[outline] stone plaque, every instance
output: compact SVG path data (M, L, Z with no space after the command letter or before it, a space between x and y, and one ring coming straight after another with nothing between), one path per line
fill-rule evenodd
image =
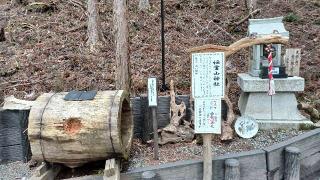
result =
M192 94L193 98L223 98L224 96L225 73L224 70L224 52L218 52L214 53L196 53L192 54Z
M235 130L238 135L243 138L250 138L254 137L257 133L259 128L258 129L258 124L255 119L249 116L242 116L237 119L235 123Z
M210 133L221 134L221 99L219 98L196 98L195 101L195 111L194 109L195 117L195 133Z

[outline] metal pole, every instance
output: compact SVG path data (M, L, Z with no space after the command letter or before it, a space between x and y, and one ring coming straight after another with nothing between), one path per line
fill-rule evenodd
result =
M165 16L164 7L164 0L161 0L161 43L162 49L161 47L162 53L162 85L160 89L162 91L166 91L167 89L165 78L165 40L164 23Z

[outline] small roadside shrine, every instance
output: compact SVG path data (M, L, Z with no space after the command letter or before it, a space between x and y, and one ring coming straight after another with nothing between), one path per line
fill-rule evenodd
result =
M238 73L238 84L241 89L241 95L238 104L242 116L249 116L257 120L261 129L278 128L298 128L302 125L307 124L312 124L312 122L302 115L297 108L297 101L295 95L296 92L304 91L305 79L298 76L288 76L286 70L285 62L282 56L282 44L272 44L262 43L254 45L250 48L251 56L248 73ZM284 25L282 22L283 17L275 17L277 18L259 19L249 19L248 37L261 38L272 35L280 35L289 38L289 32L285 30Z

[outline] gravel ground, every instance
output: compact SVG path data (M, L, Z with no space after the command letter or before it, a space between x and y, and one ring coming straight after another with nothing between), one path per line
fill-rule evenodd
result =
M31 171L29 168L28 163L19 162L1 162L0 160L0 180L14 180L25 179L31 176Z
M196 141L188 143L170 144L164 145L160 147L159 152L159 160L153 160L153 150L152 146L142 144L139 140L135 139L132 147L131 156L128 163L128 170L132 169L152 165L156 165L168 162L172 162L180 160L193 159L202 159L202 145L197 145ZM260 149L274 144L288 139L306 132L307 131L300 131L292 129L286 130L275 130L259 131L257 135L250 139L244 139L237 137L233 140L229 142L221 142L218 137L214 138L212 145L212 151L216 157L217 156L243 151L247 151L256 149Z
M202 145L197 145L196 141L188 143L167 144L167 145L160 146L159 153L160 160L157 161L153 160L153 148L149 145L142 144L140 140L135 139L133 143L131 154L127 165L127 169L130 170L135 168L161 164L180 160L195 159L202 159ZM221 142L218 136L212 140L212 150L216 156L243 151L247 151L256 149L260 149L274 144L288 139L306 132L307 131L301 131L290 129L288 130L275 130L259 131L255 137L250 139L244 139L236 137L231 142ZM29 169L28 163L18 162L0 162L0 180L16 180L30 177L32 170ZM74 173L68 172L67 174L77 177L79 174L84 175L81 169L76 168ZM86 169L86 174L97 173L97 169L91 170L87 167ZM70 177L68 176L60 176L64 178ZM70 170L66 169L63 174ZM93 171L91 173L87 171Z

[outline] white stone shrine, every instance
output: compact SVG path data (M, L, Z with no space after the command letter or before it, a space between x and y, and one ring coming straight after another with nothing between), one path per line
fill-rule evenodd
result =
M261 78L262 68L265 63L265 57L263 57L263 44L253 46L251 50L252 56L250 61L249 72L238 74L238 84L241 89L241 95L238 104L242 116L246 115L252 117L257 120L260 129L281 128L299 128L303 125L312 125L313 123L298 111L295 93L304 91L305 82L304 78L296 76L290 76L286 78L274 78L276 95L270 96L267 94L269 86L269 79L265 79ZM253 36L261 37L275 33L289 37L289 32L286 31L282 22L282 17L278 18L260 19L249 20L249 36L255 35ZM284 64L281 55L281 45L276 43L275 48L275 68L279 67L283 71ZM272 70L279 73L279 70Z

